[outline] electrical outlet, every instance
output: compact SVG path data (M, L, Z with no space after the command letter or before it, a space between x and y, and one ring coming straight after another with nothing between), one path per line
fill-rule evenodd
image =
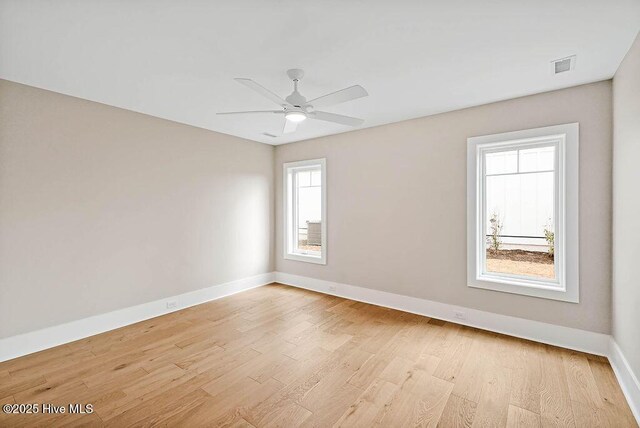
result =
M330 292L336 292L337 288L336 285L329 285L328 288Z
M454 316L456 319L465 320L466 320L466 316L464 312L460 311L454 311Z
M170 301L166 302L166 308L169 309L173 309L177 307L177 302L175 301Z

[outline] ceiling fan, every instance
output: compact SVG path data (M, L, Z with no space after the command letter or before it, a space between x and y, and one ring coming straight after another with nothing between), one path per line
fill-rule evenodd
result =
M283 134L291 133L295 131L299 123L307 119L319 120L351 126L360 126L365 120L317 110L317 109L357 99L369 95L361 85L356 85L319 97L309 101L298 92L298 84L304 75L304 71L300 69L290 69L286 73L293 82L294 88L293 92L284 99L249 78L234 78L238 82L252 89L280 106L282 110L245 111L216 113L220 115L266 113L284 114L285 120Z

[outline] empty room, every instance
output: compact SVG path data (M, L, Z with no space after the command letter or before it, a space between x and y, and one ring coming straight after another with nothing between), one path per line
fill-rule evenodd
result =
M640 0L366 0L114 0L0 0L0 427L569 427L639 427L640 413Z

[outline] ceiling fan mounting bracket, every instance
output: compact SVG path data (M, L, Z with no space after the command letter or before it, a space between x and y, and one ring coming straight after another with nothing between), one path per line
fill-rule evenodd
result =
M288 77L293 81L297 81L301 80L304 76L304 70L300 69L291 69L287 70L287 72Z

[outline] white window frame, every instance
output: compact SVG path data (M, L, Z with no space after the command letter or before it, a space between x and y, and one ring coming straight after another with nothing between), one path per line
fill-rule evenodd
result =
M293 260L318 264L326 265L327 255L327 225L326 158L283 163L283 217L284 223L283 227L284 243L284 259ZM291 193L292 182L290 183L291 172L298 170L298 171L317 166L321 166L321 241L322 243L320 255L298 251L294 251L295 245L294 240L297 235L295 232L298 226L293 211L295 204L295 194Z
M469 287L479 288L575 303L579 303L579 217L578 209L579 197L579 123L568 124L497 134L468 138L467 179L467 281ZM485 272L485 257L486 228L484 155L492 151L500 151L510 148L526 148L551 144L556 146L555 167L555 199L554 204L555 264L556 278L552 280L492 272Z

